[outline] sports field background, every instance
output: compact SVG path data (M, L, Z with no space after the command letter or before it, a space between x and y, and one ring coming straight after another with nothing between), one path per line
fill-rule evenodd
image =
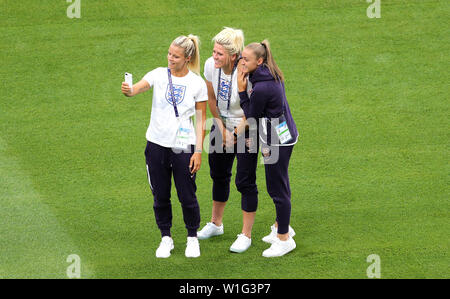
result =
M69 255L76 254L81 258L81 278L366 278L367 258L371 253L381 256L381 278L449 278L449 250L449 30L450 2L427 0L381 0L381 19L369 19L365 13L369 4L365 0L253 1L105 1L81 0L81 19L68 19L65 11L70 4L63 0L0 0L0 62L0 278L65 278ZM151 103L151 92L129 99L119 92L124 72L132 72L135 83L153 68L167 65L166 56L169 44L177 36L192 33L201 37L201 65L212 53L212 38L224 25L243 29L247 43L269 39L276 59L286 78L287 97L301 136L291 159L292 216L291 223L296 232L297 249L283 258L267 259L260 255L269 246L261 241L275 218L274 206L266 191L262 164L258 166L259 207L253 232L253 246L244 254L231 254L228 249L241 229L240 196L233 184L224 219L225 233L223 237L201 241L201 258L188 260L184 255L186 236L181 210L174 187L172 191L174 252L168 260L156 259L154 255L160 240L152 209L153 200L147 183L144 153ZM209 221L211 210L211 184L207 157L205 153L197 180L202 226Z

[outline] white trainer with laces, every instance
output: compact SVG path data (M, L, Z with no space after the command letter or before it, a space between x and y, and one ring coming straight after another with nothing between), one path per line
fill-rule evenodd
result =
M156 257L159 258L166 258L170 257L171 253L171 249L172 251L174 249L174 245L173 240L172 238L168 236L164 236L162 239L158 248L156 251Z
M277 233L277 229L274 224L273 226L272 224L270 234L262 238L262 242L263 241L267 243L272 244L278 240ZM295 232L291 226L289 226L289 237L294 237L296 233Z
M283 241L279 239L271 245L271 247L264 251L262 255L265 257L279 257L284 255L288 253L296 248L296 244L292 237L289 237L287 241Z
M200 249L199 242L197 237L187 237L187 244L185 252L185 256L189 258L195 258L200 256Z
M230 250L231 252L240 253L244 252L245 251L250 247L251 243L251 238L248 238L246 235L242 234L238 234L237 237L236 241L231 245Z
M201 240L207 239L211 237L221 235L224 233L223 224L219 225L221 226L216 226L214 223L210 222L206 224L197 234L198 239Z

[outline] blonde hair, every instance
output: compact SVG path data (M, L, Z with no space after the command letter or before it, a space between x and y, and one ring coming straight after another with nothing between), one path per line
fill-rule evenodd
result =
M225 48L230 55L234 55L235 54L239 57L243 50L244 46L244 36L243 31L239 29L235 29L228 27L224 27L224 29L215 36L212 41L219 44Z
M251 49L255 55L257 60L260 58L263 58L263 64L267 66L270 72L275 79L277 81L284 82L284 77L283 72L279 68L276 63L274 59L270 48L270 44L268 40L264 40L260 43L252 43L246 46L246 48Z
M173 44L180 47L184 49L185 54L185 58L191 57L187 67L196 74L200 74L200 57L199 46L200 42L198 37L191 34L187 36L180 36L175 39L172 43Z

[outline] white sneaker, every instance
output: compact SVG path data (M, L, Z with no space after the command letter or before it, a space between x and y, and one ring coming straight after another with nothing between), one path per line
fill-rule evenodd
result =
M174 245L172 237L166 236L164 237L163 237L159 246L157 250L156 251L156 257L159 258L166 258L170 257L171 253L171 249L172 251L174 249Z
M278 240L277 233L277 229L274 224L271 227L271 233L268 235L262 238L262 242L263 241L267 243L272 244ZM296 233L295 232L291 226L289 226L289 237L294 237Z
M223 224L219 225L221 226L216 226L214 223L210 222L206 224L197 234L198 239L201 240L207 239L213 236L222 235L224 232L223 228Z
M262 255L265 257L278 257L282 256L295 249L296 248L296 244L292 237L289 237L287 241L282 241L279 239L271 245L271 247L264 251Z
M187 237L187 244L185 252L185 256L195 258L200 256L200 248L199 244L198 239L197 237Z
M236 241L231 245L230 250L231 251L237 253L241 253L245 251L250 247L251 243L251 238L249 238L243 234L238 234L237 237Z

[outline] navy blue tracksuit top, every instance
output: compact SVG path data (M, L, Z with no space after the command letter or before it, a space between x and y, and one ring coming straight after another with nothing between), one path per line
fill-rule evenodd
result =
M239 93L240 99L240 105L247 119L253 118L259 121L261 118L265 118L269 119L278 118L284 114L286 121L288 127L292 138L287 144L292 144L296 142L298 137L298 132L289 107L285 94L284 85L278 81L275 80L266 65L263 64L257 68L254 72L249 75L249 79L252 84L252 91L249 99L246 91ZM269 132L266 140L268 145L274 145L279 144L279 141L271 142L271 135ZM268 122L268 133L271 128L270 122ZM277 136L275 132L273 136Z

